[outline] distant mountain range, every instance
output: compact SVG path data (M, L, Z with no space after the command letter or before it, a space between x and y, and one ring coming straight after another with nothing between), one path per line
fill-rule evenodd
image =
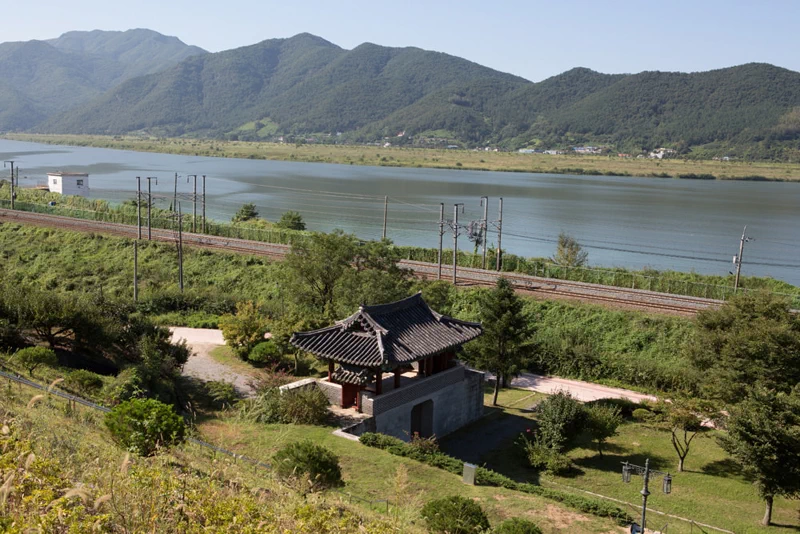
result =
M800 158L800 73L765 64L749 64L702 73L645 72L631 75L607 75L579 67L536 84L450 55L413 48L390 48L367 43L348 51L309 33L212 54L149 30L123 32L70 32L54 40L0 44L0 129L56 133L181 135L241 139L276 139L339 142L389 142L396 144L561 148L582 144L604 145L621 152L637 152L664 146L683 153L781 159Z

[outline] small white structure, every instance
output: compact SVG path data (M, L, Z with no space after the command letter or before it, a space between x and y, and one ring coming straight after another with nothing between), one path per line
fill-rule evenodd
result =
M50 192L55 192L67 196L88 196L89 190L89 186L88 173L53 172L47 175L48 188Z

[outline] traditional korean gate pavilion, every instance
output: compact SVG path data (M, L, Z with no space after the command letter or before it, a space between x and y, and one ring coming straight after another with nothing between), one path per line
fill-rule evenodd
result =
M341 407L355 406L361 412L362 391L369 391L376 400L383 392L383 373L394 373L393 389L401 388L401 374L414 369L418 378L430 377L454 367L457 352L463 344L481 335L482 325L444 316L432 310L419 294L388 304L360 307L357 312L329 327L306 332L296 332L291 339L291 344L328 362L328 382L341 385Z

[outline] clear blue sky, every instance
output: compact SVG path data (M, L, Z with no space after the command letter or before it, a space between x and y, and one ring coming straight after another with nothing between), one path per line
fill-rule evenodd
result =
M527 0L407 0L403 1L357 0L140 0L116 2L105 0L33 0L13 3L13 9L6 9L0 31L0 41L11 41L52 38L71 30L121 30L139 27L152 29L215 52L307 31L348 49L366 41L388 46L413 46L450 53L536 82L579 65L607 73L627 73L648 70L677 71L702 71L750 62L767 62L800 72L800 0L669 0L656 2L641 0ZM0 4L11 5L12 0L0 0Z

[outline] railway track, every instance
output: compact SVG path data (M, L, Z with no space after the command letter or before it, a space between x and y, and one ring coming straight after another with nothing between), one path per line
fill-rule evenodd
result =
M722 301L641 290L624 288L505 272L501 276L508 279L516 290L535 296L585 301L614 306L681 315L693 315L704 309L721 305ZM5 209L0 209L0 222L13 222L85 232L94 232L136 239L138 233L137 226ZM264 256L281 259L289 252L291 246L187 232L182 234L184 245ZM500 276L498 272L459 266L457 273L459 284L488 286L494 285ZM410 260L400 260L399 266L410 269L419 277L437 278L438 268L437 264ZM177 231L152 228L152 240L172 242L177 241ZM444 265L442 269L442 278L449 281L452 276L452 267ZM147 237L147 228L142 228L143 239Z

